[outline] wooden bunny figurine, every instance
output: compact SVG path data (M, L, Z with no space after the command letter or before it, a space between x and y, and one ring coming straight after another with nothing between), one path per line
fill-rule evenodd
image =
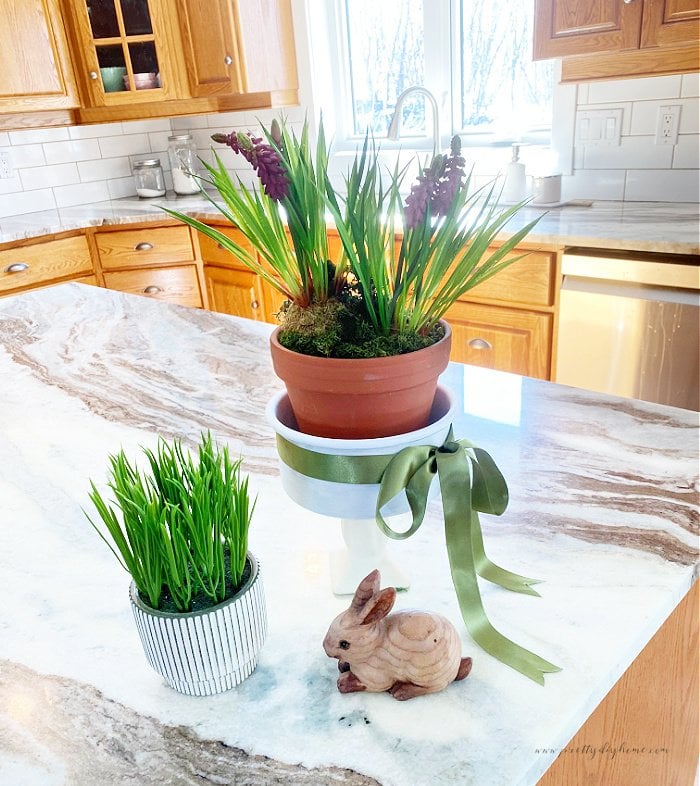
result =
M399 701L425 694L440 691L453 681L464 679L471 670L472 658L461 658L461 642L457 631L449 621L440 615L419 611L398 612L388 616L396 598L396 590L392 586L380 591L380 573L376 569L359 584L349 608L333 621L322 644L327 655L339 659L338 669L342 672L336 684L341 693L360 691L381 692L388 691Z

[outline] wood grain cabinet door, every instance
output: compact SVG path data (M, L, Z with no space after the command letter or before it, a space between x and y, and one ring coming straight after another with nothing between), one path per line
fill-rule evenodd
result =
M677 46L687 44L694 44L697 49L700 32L700 0L645 0L641 40L641 47L662 46Z
M58 7L58 0L0 0L0 23L3 33L0 48L0 113L5 112L37 111L70 108L78 105L77 97L65 32Z
M260 321L265 321L264 297L260 278L255 274L246 270L205 265L205 278L209 300L210 310Z
M639 47L643 5L642 0L627 2L620 0L535 0L534 60L602 52L615 52Z
M453 330L451 360L543 379L550 379L552 331L553 316L549 314L496 307L457 301L444 316Z
M239 53L235 32L235 18L232 0L178 0L179 17L191 94L195 97L240 93L242 88Z

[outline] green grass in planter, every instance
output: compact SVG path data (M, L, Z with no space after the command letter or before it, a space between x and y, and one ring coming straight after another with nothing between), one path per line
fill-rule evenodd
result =
M123 450L110 457L110 478L108 484L115 498L107 503L92 481L90 496L104 527L99 526L87 515L90 522L124 568L131 574L142 600L155 609L184 612L215 605L232 596L244 580L249 526L254 506L249 497L247 476L241 477L241 460L232 461L226 447L219 449L214 445L210 434L203 434L195 458L186 452L177 438L171 444L160 438L155 452L143 448L151 472L146 474L128 460Z

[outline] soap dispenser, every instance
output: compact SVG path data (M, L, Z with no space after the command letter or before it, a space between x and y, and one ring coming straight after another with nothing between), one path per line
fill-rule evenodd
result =
M520 147L517 143L512 145L512 160L508 165L506 171L503 189L501 196L501 201L506 203L511 202L513 203L523 201L526 197L526 176L525 165L519 161L519 153Z

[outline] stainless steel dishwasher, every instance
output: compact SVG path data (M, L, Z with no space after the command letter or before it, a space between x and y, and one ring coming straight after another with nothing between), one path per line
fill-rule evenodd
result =
M700 325L700 270L697 257L619 252L598 254L587 249L570 249L562 258L563 283L561 292L555 380L560 383L700 411L699 339Z

